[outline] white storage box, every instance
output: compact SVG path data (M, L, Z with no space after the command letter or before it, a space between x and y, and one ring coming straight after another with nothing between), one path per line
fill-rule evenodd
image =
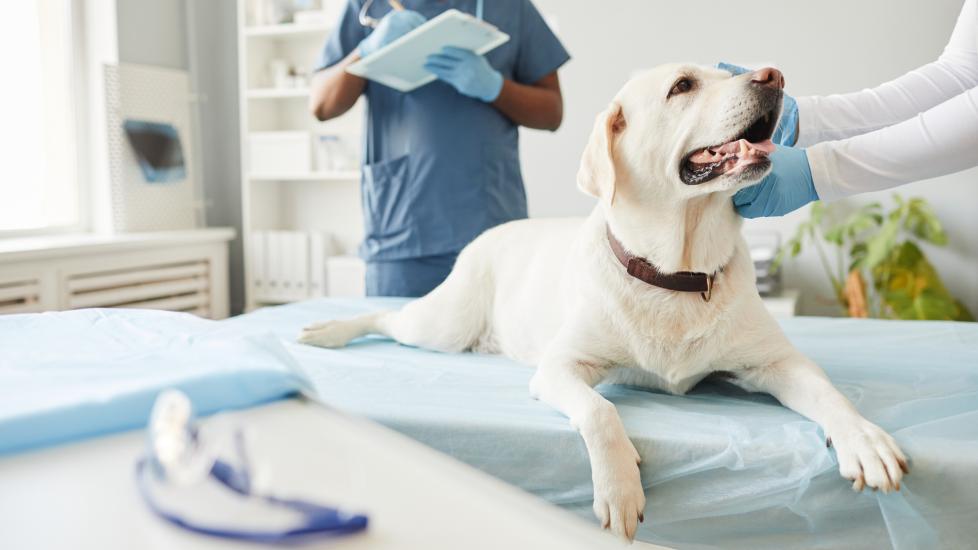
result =
M297 132L267 132L253 133L249 135L249 158L250 174L254 176L289 176L307 174L312 171L312 151L311 136L309 132L295 131Z

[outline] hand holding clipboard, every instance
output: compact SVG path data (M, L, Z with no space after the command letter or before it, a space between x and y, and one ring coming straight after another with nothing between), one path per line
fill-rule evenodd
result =
M481 55L508 41L510 37L493 26L477 18L454 9L450 9L346 68L349 73L375 81L403 92L409 92L435 80L436 76L424 69L424 64L429 55L439 52L446 46L453 46L473 51ZM399 9L395 4L398 0L391 0L392 7Z

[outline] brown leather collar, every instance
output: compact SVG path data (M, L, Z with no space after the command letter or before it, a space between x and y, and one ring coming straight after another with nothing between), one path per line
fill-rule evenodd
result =
M619 261L626 269L627 273L633 277L653 286L677 292L699 292L705 301L710 302L714 281L718 272L722 272L722 267L712 274L708 274L700 272L685 272L663 273L645 259L633 255L626 251L623 246L613 234L610 227L606 225L607 237L612 250Z

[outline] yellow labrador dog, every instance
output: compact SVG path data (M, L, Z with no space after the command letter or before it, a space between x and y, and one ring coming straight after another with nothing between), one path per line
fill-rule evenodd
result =
M853 481L853 489L897 490L908 463L890 435L862 417L819 368L791 345L764 307L756 290L754 269L730 198L737 190L759 182L770 170L771 137L781 111L783 77L770 67L735 77L724 71L687 65L663 65L628 82L597 120L581 163L577 185L600 201L587 219L538 219L515 221L487 231L462 251L448 279L429 294L394 311L312 325L302 332L300 342L335 348L367 333L380 333L408 345L450 352L476 350L497 353L537 367L529 392L566 415L585 441L592 469L594 511L603 526L632 539L644 513L645 495L638 466L640 459L613 405L592 388L599 382L627 382L681 394L712 373L718 372L746 390L772 393L780 402L819 423L836 451L842 476Z

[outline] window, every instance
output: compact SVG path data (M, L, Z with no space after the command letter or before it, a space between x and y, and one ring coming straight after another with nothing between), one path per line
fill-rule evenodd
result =
M72 36L72 0L32 0L4 2L4 15L0 20L0 64L4 72L4 83L0 88L0 171L0 234L80 229L83 223L81 181L76 144L76 100L78 89L74 76L76 50Z

